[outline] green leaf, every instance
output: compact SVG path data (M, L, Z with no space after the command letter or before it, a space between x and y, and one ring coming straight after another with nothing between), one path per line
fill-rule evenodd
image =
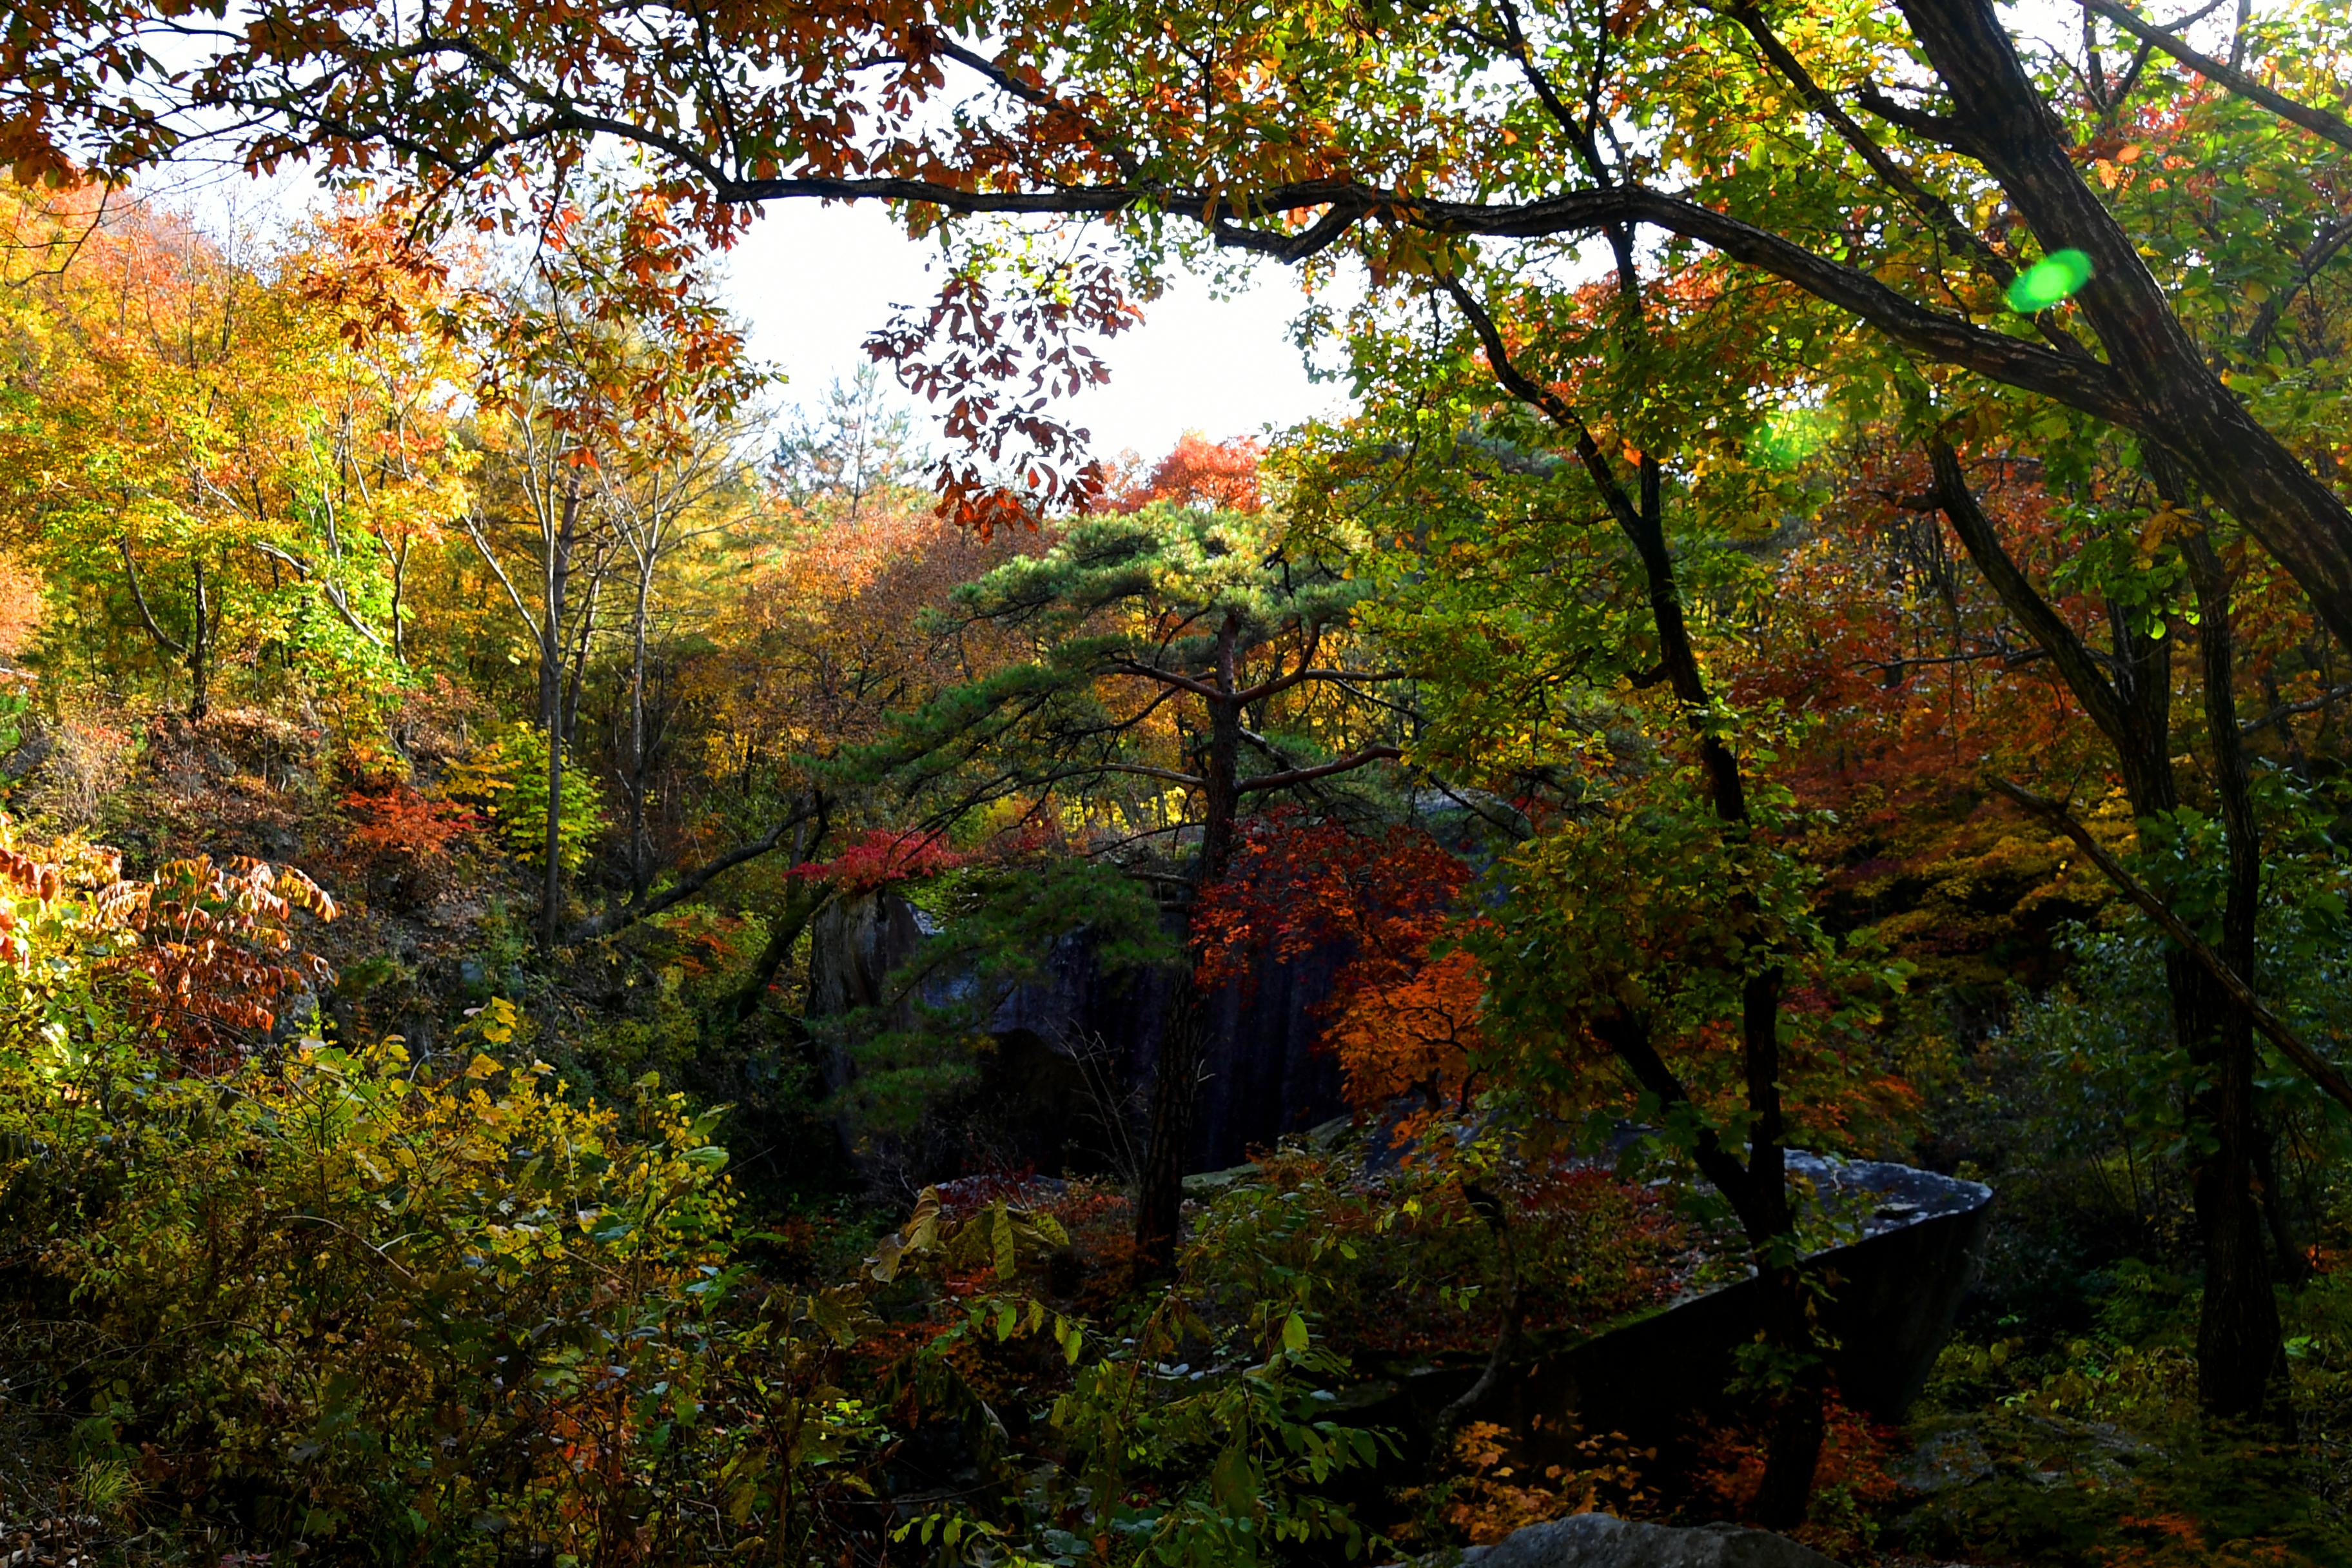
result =
M1210 1475L1212 1494L1220 1510L1229 1517L1246 1518L1254 1512L1260 1495L1258 1479L1244 1449L1238 1443L1222 1451Z
M1017 1264L1014 1232L1007 1205L1001 1201L994 1205L992 1219L992 1237L994 1272L1000 1280L1009 1280L1013 1277Z

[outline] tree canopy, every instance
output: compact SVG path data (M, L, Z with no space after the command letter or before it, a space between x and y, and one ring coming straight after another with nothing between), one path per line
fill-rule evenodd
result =
M923 0L448 9L350 0L33 0L0 36L0 144L10 163L0 330L0 1332L34 1370L0 1391L58 1493L42 1528L249 1561L299 1546L340 1561L1252 1563L1450 1549L1579 1510L1761 1522L1857 1561L2331 1562L2342 1557L2347 931L2352 527L2346 481L2347 20L2303 0L2158 18L2122 0L1721 3ZM1114 458L1068 412L1173 279L1281 267L1300 285L1295 339L1352 394L1343 416ZM763 205L874 202L946 258L938 296L873 327L857 373L782 397L717 264ZM1854 1373L1893 1319L1857 1258L1962 1228L1905 1196L2000 1186L1989 1268L1908 1266L1899 1418ZM1657 1428L1613 1430L1597 1374L1538 1413L1553 1371L1685 1300L1733 1328L1657 1380ZM201 223L152 184L202 159L322 180L313 211L269 234ZM2121 1454L2046 1485L2060 1445Z

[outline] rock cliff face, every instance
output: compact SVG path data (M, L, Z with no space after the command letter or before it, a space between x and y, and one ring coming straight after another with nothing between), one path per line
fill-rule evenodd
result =
M871 1173L920 1184L984 1168L1031 1165L1042 1172L1130 1173L1141 1152L1144 1114L1165 1028L1183 973L1171 969L1107 977L1082 933L1058 942L1048 962L1052 981L1015 991L997 1006L985 1027L994 1047L981 1056L979 1086L940 1117L941 1133L889 1150L853 1151ZM1211 1004L1212 1029L1187 1169L1213 1170L1238 1163L1254 1149L1343 1111L1336 1063L1318 1050L1317 1006L1328 996L1344 952L1317 950L1286 963L1267 959L1247 984L1232 984ZM921 916L903 900L886 892L837 901L813 922L809 1004L811 1019L835 1017L881 1000L885 979L922 941ZM838 1049L827 1058L828 1088L845 1088L856 1069Z
M812 950L808 1012L812 1017L832 1017L880 1002L888 971L913 952L922 935L917 910L904 900L885 894L869 894L827 903L812 922Z

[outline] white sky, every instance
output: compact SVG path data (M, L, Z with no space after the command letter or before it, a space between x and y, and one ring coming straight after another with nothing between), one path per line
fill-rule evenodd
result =
M1241 296L1219 301L1199 282L1181 279L1148 311L1143 324L1099 346L1112 380L1062 405L1070 419L1091 431L1096 454L1108 457L1129 448L1148 458L1162 454L1189 428L1220 440L1344 409L1344 385L1312 383L1286 330L1300 303L1297 282L1287 270L1267 267ZM729 258L731 304L751 325L754 353L781 366L791 379L782 398L814 404L834 377L849 377L866 359L860 343L900 305L928 305L938 289L937 248L909 242L882 209L782 203L772 205Z
M1062 406L1064 415L1089 430L1097 456L1162 454L1188 428L1217 439L1260 433L1347 407L1344 386L1311 382L1286 331L1300 299L1288 270L1265 265L1249 290L1221 301L1195 279L1180 276L1139 327L1102 346L1112 380ZM900 305L928 304L938 284L927 263L937 251L905 239L880 207L775 203L730 258L730 305L751 323L754 352L789 376L782 401L816 403L834 378L851 376L866 360L859 344ZM158 191L204 219L234 214L262 226L298 219L316 190L298 170L266 182L200 177L175 192ZM2011 28L2021 35L2070 38L2074 11L2052 0L2018 0L2009 7Z
M1246 291L1220 300L1194 279L1179 276L1138 327L1097 347L1111 373L1111 381L1058 406L1059 413L1090 432L1095 455L1109 458L1129 449L1147 459L1161 455L1188 429L1222 440L1345 410L1345 386L1311 382L1287 329L1301 302L1296 278L1287 268L1262 265ZM817 404L835 377L849 378L867 361L860 344L901 305L927 306L938 289L937 247L909 241L880 206L779 203L771 205L725 261L730 307L750 323L754 355L779 366L789 378L780 402ZM149 181L145 192L185 211L215 233L268 231L297 225L319 199L316 185L299 169L264 181L216 174Z

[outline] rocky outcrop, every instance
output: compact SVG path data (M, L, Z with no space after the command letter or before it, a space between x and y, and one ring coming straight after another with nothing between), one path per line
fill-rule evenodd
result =
M824 906L811 923L812 950L807 1011L814 1017L835 1016L877 1005L884 996L885 982L891 970L913 952L922 935L916 910L905 900L888 894L871 893L835 900Z
M1013 992L996 1009L986 1027L995 1047L981 1063L981 1085L950 1115L957 1137L910 1151L916 1163L891 1177L919 1182L953 1177L973 1163L1126 1174L1141 1152L1144 1115L1166 1023L1185 975L1176 969L1106 975L1083 931L1057 942L1047 964L1051 981ZM1343 1112L1337 1063L1318 1048L1318 1008L1330 992L1343 952L1318 950L1280 961L1269 955L1245 982L1231 984L1209 1005L1212 1027L1186 1168L1204 1172L1234 1165L1257 1149ZM809 1008L811 1018L836 1016L878 1002L890 970L913 953L922 936L919 916L904 900L886 892L837 901L813 924ZM852 1070L845 1053L834 1052L825 1068L829 1089L841 1089Z
M1835 1562L1787 1537L1721 1522L1695 1528L1679 1528L1624 1521L1604 1514L1582 1514L1524 1528L1492 1546L1465 1552L1462 1563L1482 1568L1840 1568Z
M1752 1277L1694 1293L1595 1332L1569 1327L1523 1335L1504 1374L1462 1411L1454 1403L1480 1384L1486 1357L1460 1351L1389 1363L1348 1395L1349 1419L1402 1435L1393 1483L1426 1458L1426 1446L1444 1420L1476 1419L1517 1434L1526 1463L1571 1462L1578 1433L1613 1433L1654 1453L1657 1474L1676 1475L1696 1459L1706 1420L1733 1413L1738 1352L1754 1339L1759 1315ZM1990 1212L1992 1191L1979 1184L1885 1163L1835 1161L1791 1151L1790 1166L1845 1219L1853 1240L1808 1255L1807 1264L1826 1288L1821 1323L1840 1394L1850 1405L1878 1420L1898 1421L1916 1395L1948 1336L1976 1266Z

